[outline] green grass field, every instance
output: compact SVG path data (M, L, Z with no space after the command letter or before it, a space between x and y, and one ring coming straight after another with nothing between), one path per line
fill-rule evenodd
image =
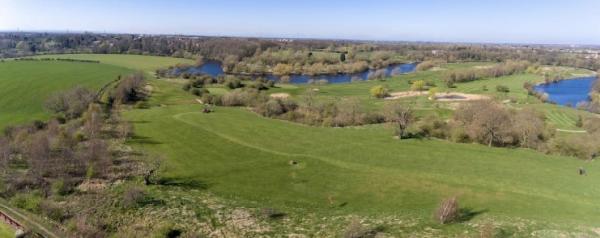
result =
M156 69L164 67L173 66L177 64L193 64L196 62L188 59L154 56L132 55L99 54L63 54L61 55L42 55L36 57L43 58L57 58L74 59L97 60L104 64L114 65L131 69L140 70L146 72L153 71Z
M600 168L594 164L586 163L570 158L547 156L530 150L497 149L476 145L456 144L434 140L413 140L399 141L392 138L390 130L382 126L351 128L324 128L310 127L277 120L265 119L239 108L218 108L215 114L201 114L201 105L183 105L131 111L126 116L135 122L136 138L132 143L168 158L166 175L176 181L198 185L227 198L256 202L263 206L283 209L287 207L304 208L312 212L321 211L325 213L355 213L369 215L389 215L429 217L440 198L457 195L464 206L494 217L516 217L567 224L592 224L600 222L600 218L594 214L600 207L594 200L600 193L593 181L600 179ZM583 166L590 172L588 177L577 176L577 168ZM291 160L299 161L299 166L289 165Z
M343 128L329 128L313 127L261 117L243 108L216 108L216 113L204 114L192 95L181 90L182 80L154 80L150 81L152 88L151 109L126 111L123 115L135 124L135 137L129 142L133 146L161 155L166 159L164 176L174 183L208 191L220 197L235 201L241 206L262 208L271 207L292 214L315 214L319 217L355 215L374 217L396 217L405 221L415 218L431 227L431 215L440 199L451 196L458 196L462 207L467 209L474 215L472 221L492 220L509 223L518 223L525 219L533 222L535 229L560 229L569 230L584 226L596 226L600 221L600 205L596 201L600 194L600 189L593 183L600 178L600 168L593 162L585 162L571 158L545 155L531 150L491 148L472 144L459 144L436 140L393 140L391 129L383 125ZM579 111L542 103L525 95L522 86L525 81L539 81L539 77L532 75L518 75L460 84L453 91L486 94L498 97L515 97L518 101L509 105L516 107L534 107L546 113L549 123L569 129L573 127ZM441 70L423 72L395 77L384 82L372 81L333 85L283 85L268 92L288 92L294 97L301 97L308 89L319 88L318 97L324 100L336 100L343 97L357 97L369 107L379 108L384 102L368 97L369 87L385 83L394 91L408 91L410 80L430 80L443 89ZM178 60L164 58L158 63L148 63L155 57L106 55L77 55L83 59L99 60L106 64L90 64L120 72L126 69L105 65L111 64L137 70L152 71L153 67L163 67ZM6 77L7 73L0 74L3 78L43 78L39 76L25 74L39 71L47 75L64 67L66 71L72 72L74 63L50 62L28 62L27 70L15 70L17 65L0 69L18 76ZM445 115L452 114L449 109L438 109L434 103L420 97L405 100L412 105L418 105L422 109ZM457 224L450 226L436 226L449 234L460 234L469 225ZM506 95L494 92L497 84L507 85L512 92ZM447 68L475 67L488 63L471 63L443 66ZM589 176L577 176L578 167L585 167ZM217 93L224 93L224 88L208 88ZM16 87L22 80L7 81ZM8 62L3 64L26 64L22 62Z
M32 121L38 119L43 120L48 118L49 113L44 110L43 106L44 100L54 92L69 89L79 85L97 90L107 83L115 79L119 75L123 75L132 72L128 69L111 65L90 63L55 62L8 61L0 64L0 104L0 128L4 128L8 125L22 123Z
M0 238L14 238L15 236L15 230L11 227L1 222L0 223Z

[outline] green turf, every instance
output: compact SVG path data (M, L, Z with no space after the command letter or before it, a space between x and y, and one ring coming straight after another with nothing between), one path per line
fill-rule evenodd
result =
M151 80L152 92L151 109L126 111L124 116L134 122L136 135L130 143L135 146L166 157L165 177L188 186L200 188L249 206L272 207L286 211L313 212L323 216L357 214L383 217L387 216L414 217L430 220L432 211L442 197L458 196L462 206L478 213L474 220L486 218L515 221L521 218L562 225L567 229L572 225L594 225L600 223L600 205L596 201L600 194L600 189L594 183L600 176L600 169L596 164L565 157L545 155L531 150L489 148L481 145L459 144L436 140L397 140L392 138L391 129L383 125L377 125L351 128L329 128L313 127L277 120L263 118L242 108L216 108L216 113L204 114L192 95L181 90L184 80ZM549 122L569 128L573 126L578 111L541 103L524 95L522 83L530 80L539 81L539 77L528 75L511 76L460 84L454 89L445 89L441 81L442 70L422 72L395 77L384 82L374 81L322 86L306 85L283 85L268 92L287 92L296 98L315 87L319 89L317 96L324 100L336 100L343 97L356 97L370 107L379 108L384 102L368 96L369 88L375 85L386 84L394 91L409 90L411 80L431 80L441 89L518 98L518 102L510 106L539 108L547 113ZM6 81L16 85L28 78L42 78L34 72L48 76L61 74L55 71L83 70L89 67L107 67L102 72L128 70L100 64L53 62L6 62L0 77L19 80ZM133 69L149 71L179 61L165 58L152 63L145 56L79 55L83 59L92 59ZM446 115L452 113L423 97L402 100L423 110ZM512 92L505 96L494 91L497 84L507 85ZM443 66L447 68L475 67L486 63L469 63ZM578 167L586 167L589 176L577 176ZM226 92L222 87L208 88L219 94ZM20 108L32 107L36 103L29 103ZM76 69L72 69L72 64L82 64ZM71 77L50 77L65 80ZM487 85L488 91L482 90L482 85ZM292 159L300 164L291 165ZM87 75L81 72L72 75ZM16 70L20 67L28 70ZM22 95L30 91L23 90Z
M15 231L13 228L2 222L0 222L0 238L14 238L15 236Z
M43 61L39 62L29 61L9 61L0 64L0 107L0 129L8 125L32 121L38 119L47 119L49 114L44 110L43 105L45 99L54 92L69 89L79 85L95 90L97 90L107 83L117 78L118 75L123 75L132 72L125 68L105 64L89 63Z
M317 128L264 118L240 108L218 108L214 114L201 114L201 105L183 105L131 111L125 116L135 122L136 136L132 143L150 151L162 154L168 159L166 176L181 182L203 185L209 190L225 197L257 202L264 206L304 208L312 211L319 210L326 213L355 213L373 215L412 215L428 217L438 201L444 197L458 195L463 205L477 211L482 211L486 216L524 218L568 224L591 224L600 222L600 218L593 213L600 211L600 205L595 202L600 190L592 182L600 178L600 168L594 164L585 163L571 158L548 156L529 150L488 148L480 145L457 144L434 140L411 140L399 141L392 138L390 130L382 126L373 126L353 128ZM576 169L584 165L590 174L586 177L578 176ZM295 166L288 164L294 159L300 164ZM332 207L330 198L336 203Z
M61 58L74 59L97 60L104 64L114 65L147 72L157 70L155 69L171 66L178 64L194 64L195 61L187 59L155 56L133 55L105 54L65 54L61 55L42 55L36 57L45 58Z

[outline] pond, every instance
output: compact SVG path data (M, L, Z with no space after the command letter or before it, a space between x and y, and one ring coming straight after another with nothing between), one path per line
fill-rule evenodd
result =
M308 75L296 74L290 75L290 83L297 84L305 84L312 81L325 80L329 83L347 83L356 80L366 80L378 70L370 69L363 72L357 73L346 73L330 74L316 75L312 76ZM205 74L214 77L225 75L222 69L220 61L206 61L203 65L196 67L183 68L183 69L176 68L171 74L178 75L185 73L194 74ZM415 72L417 63L408 63L406 64L393 64L384 68L383 71L386 77ZM262 76L270 80L279 81L280 77L272 74Z
M197 74L204 74L209 75L213 77L218 77L216 76L224 75L224 72L221 66L221 63L217 61L206 61L205 63L200 66L195 67L181 68L174 68L172 74L177 75L184 74L182 73Z
M589 95L592 89L592 87L597 77L583 77L581 78L571 79L567 80L563 80L553 83L548 83L540 84L534 87L537 92L546 93L549 97L549 101L553 102L559 105L567 106L576 107L578 103L583 102L590 102L590 98Z

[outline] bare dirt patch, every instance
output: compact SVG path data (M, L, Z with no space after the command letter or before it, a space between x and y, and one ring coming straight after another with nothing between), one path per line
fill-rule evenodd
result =
M281 99L285 99L290 97L291 96L287 93L274 93L269 96L272 98Z
M474 94L456 93L452 92L450 93L440 93L436 94L435 100L440 101L450 101L454 102L459 101L469 101L486 100L490 99L490 97L486 95Z
M491 98L485 95L474 94L470 94L454 92L445 92L443 93L436 93L435 100L443 102L455 102L468 101L487 100ZM428 92L424 91L407 91L403 92L399 92L391 93L390 96L385 98L387 100L392 100L401 98L421 96L428 95Z
M406 91L402 92L394 92L389 94L391 95L385 98L387 100L391 100L408 97L413 97L427 95L428 93L429 92L421 91Z

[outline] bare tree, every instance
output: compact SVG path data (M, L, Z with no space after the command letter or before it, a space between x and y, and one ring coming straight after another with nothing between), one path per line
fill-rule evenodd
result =
M84 131L86 132L86 136L91 139L100 137L100 133L103 125L103 119L102 110L98 104L90 104L84 116Z
M408 107L403 106L400 102L395 101L385 105L384 110L384 114L387 122L393 123L396 129L396 134L400 139L405 138L407 129L411 124L414 120L413 111Z
M542 141L545 130L545 125L543 115L542 115L533 109L527 108L517 112L513 121L513 129L515 133L519 135L519 142L522 148L523 147L536 149Z
M467 132L471 138L492 147L494 143L504 144L506 139L511 135L511 117L509 111L505 109L500 105L491 101L480 101L478 102L473 102L462 106L455 112L455 120L461 123L465 127Z

